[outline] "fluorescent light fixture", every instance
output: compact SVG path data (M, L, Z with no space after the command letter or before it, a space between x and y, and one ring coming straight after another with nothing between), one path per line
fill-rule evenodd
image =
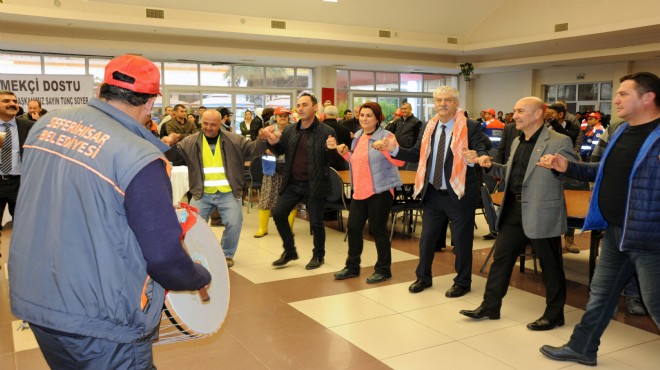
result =
M336 3L339 1L337 0L322 0L323 2L327 2Z

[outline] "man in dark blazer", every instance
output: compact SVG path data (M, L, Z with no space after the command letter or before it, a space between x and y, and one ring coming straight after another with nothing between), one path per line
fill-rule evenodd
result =
M491 319L499 319L502 300L506 293L515 262L528 243L532 245L541 262L543 273L543 280L546 286L546 308L544 314L537 320L527 325L527 329L536 331L552 329L565 323L563 310L566 299L566 286L561 253L561 235L565 232L567 225L566 207L562 181L550 170L536 166L542 155L560 153L569 158L576 159L570 138L565 135L556 133L544 126L543 115L543 102L535 97L526 97L518 101L514 107L516 127L522 133L512 142L510 158L505 166L491 161L488 156L478 157L477 161L480 166L489 169L490 174L505 179L504 199L498 213L496 226L499 232L495 244L494 261L490 269L483 301L477 309L459 311L463 315L476 319L487 317Z
M475 206L479 193L479 181L473 163L468 163L464 179L464 194L458 195L450 183L455 155L451 143L458 138L453 137L453 129L463 111L458 109L460 104L458 91L454 87L440 86L433 93L437 115L422 126L415 145L410 148L404 148L389 140L385 140L384 146L397 158L409 162L420 162L420 153L427 151L421 147L426 129L431 124L435 124L435 130L426 135L430 135L428 159L425 166L418 166L418 173L425 172L421 191L424 215L423 220L423 229L420 241L420 258L416 273L417 279L409 288L410 293L418 293L432 285L432 264L436 245L440 243L444 244L444 240L440 241L438 231L448 218L451 222L452 238L456 252L455 267L457 274L452 287L446 292L446 296L451 298L463 296L471 290L473 231L475 216ZM468 119L466 123L467 135L467 148L481 155L487 155L480 124ZM468 162L462 154L458 153L464 161ZM441 141L444 131L445 142ZM443 153L439 148L445 148Z
M2 155L0 163L0 215L4 210L5 206L8 205L10 214L13 218L20 183L21 165L21 160L23 153L23 145L34 122L32 121L15 117L18 113L19 109L17 98L13 92L4 90L0 90L0 123L3 125L0 129L0 141L2 145ZM0 230L3 223L0 221ZM3 144L8 144L6 149Z
M513 140L519 136L520 132L516 128L515 122L505 125L500 142L499 146L498 146L496 155L493 159L493 161L502 164L506 164L509 158L511 152L511 148Z

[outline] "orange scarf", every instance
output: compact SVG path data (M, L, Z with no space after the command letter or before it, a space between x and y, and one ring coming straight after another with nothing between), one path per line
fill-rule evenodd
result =
M465 193L465 181L467 170L467 165L462 153L463 150L468 148L468 137L466 121L464 110L459 108L453 118L454 123L450 145L453 155L453 163L451 176L449 183L460 200ZM428 123L423 134L420 151L420 158L415 179L414 198L420 193L424 185L427 162L430 154L431 138L439 120L437 113Z

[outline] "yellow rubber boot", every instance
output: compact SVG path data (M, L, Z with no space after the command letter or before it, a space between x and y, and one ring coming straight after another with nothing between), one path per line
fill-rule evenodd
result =
M288 217L288 221L291 229L293 230L294 221L295 221L297 213L297 208L294 208L291 212Z
M268 234L268 226L270 214L270 210L259 210L259 227L257 231L254 235L255 238L260 238Z

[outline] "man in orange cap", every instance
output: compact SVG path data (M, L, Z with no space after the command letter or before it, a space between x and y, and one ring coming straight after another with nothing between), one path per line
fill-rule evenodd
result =
M494 148L497 148L501 139L504 127L504 123L497 119L495 110L493 108L489 108L489 109L482 111L485 120L482 124L482 129L486 135L490 138Z
M592 112L587 115L587 120L588 128L584 136L584 140L581 146L580 153L581 158L585 162L589 162L592 153L594 149L598 143L600 138L604 131L604 128L601 123L601 115L597 112Z
M153 368L152 341L157 338L165 290L196 290L209 284L211 276L203 266L193 262L182 246L180 239L182 229L172 205L172 190L162 152L170 149L143 127L160 91L160 72L150 60L134 55L123 55L112 60L106 65L104 81L98 90L99 95L85 106L60 109L44 116L35 123L24 145L21 191L18 198L9 264L11 309L13 314L29 323L49 367L56 369L86 368L90 369Z

